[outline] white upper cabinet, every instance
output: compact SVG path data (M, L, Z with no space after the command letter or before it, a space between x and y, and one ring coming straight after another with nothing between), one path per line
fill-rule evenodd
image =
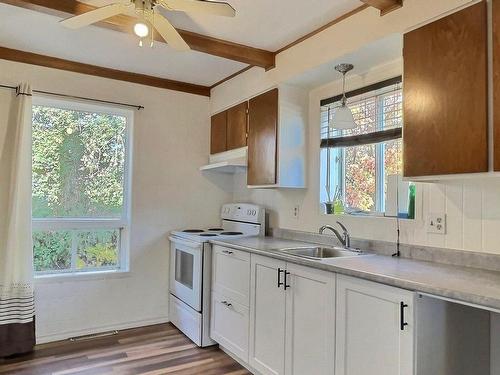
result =
M413 350L414 346L413 293L409 291L338 274L337 279L336 354L336 375L413 375Z

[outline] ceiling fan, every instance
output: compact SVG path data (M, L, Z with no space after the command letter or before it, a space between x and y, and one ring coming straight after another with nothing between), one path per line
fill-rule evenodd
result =
M191 50L189 46L170 22L158 12L158 6L170 11L179 11L189 13L198 13L232 17L236 14L235 9L230 4L223 2L200 0L129 0L126 2L122 2L110 4L79 15L74 16L60 21L61 24L69 28L74 29L80 28L126 12L133 7L139 20L134 27L134 32L140 39L140 44L142 47L142 39L151 34L151 41L153 40L151 27L155 29L170 46L175 49L181 51Z

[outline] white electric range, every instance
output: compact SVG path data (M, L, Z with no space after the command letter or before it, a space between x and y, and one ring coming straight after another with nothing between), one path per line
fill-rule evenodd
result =
M209 329L210 325L210 297L211 275L211 261L212 257L210 239L218 239L237 238L260 235L265 236L265 211L262 207L250 204L237 203L224 205L221 210L221 224L213 227L203 229L193 228L171 232L170 238L170 279L169 314L171 322L199 346L208 346L216 344L210 337Z

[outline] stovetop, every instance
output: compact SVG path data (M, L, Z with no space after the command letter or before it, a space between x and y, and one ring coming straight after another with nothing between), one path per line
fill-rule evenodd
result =
M193 227L170 232L173 236L197 242L208 242L209 240L218 238L223 239L245 237L260 235L264 235L265 229L265 210L258 206L252 204L238 203L233 204L224 204L221 210L221 222L210 227L206 228L199 228Z
M211 239L220 238L218 239L226 238L239 238L247 236L251 236L256 235L255 231L247 232L246 233L242 231L230 229L226 229L219 227L210 227L212 228L196 229L195 228L182 230L172 232L172 235L199 242L205 242Z

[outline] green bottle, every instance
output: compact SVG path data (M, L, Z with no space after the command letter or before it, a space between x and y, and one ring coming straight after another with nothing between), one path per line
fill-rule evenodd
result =
M409 191L408 210L408 218L410 219L414 219L415 217L415 202L416 192L416 188L415 184L411 183L410 183L409 187Z

